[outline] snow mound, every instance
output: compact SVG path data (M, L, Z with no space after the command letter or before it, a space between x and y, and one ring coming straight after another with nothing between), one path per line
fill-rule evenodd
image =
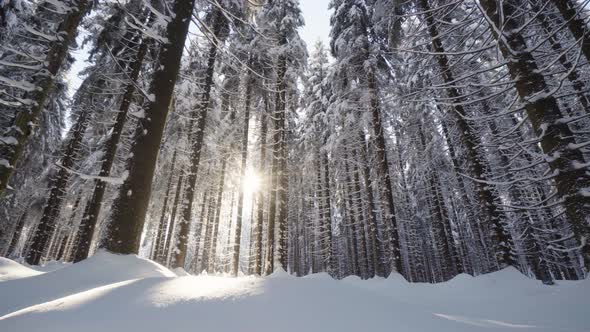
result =
M6 258L0 257L0 282L10 280L16 279L25 278L41 274L43 272L39 272L24 266L12 260Z
M40 272L52 272L71 265L72 263L67 262L55 261L49 261L51 262L47 262L42 265L32 266L27 266L30 268Z
M0 303L5 313L0 315L0 331L21 332L121 332L133 331L150 332L194 330L228 332L245 331L274 332L330 331L345 332L374 331L433 332L500 332L529 330L565 332L587 332L590 320L587 310L587 296L590 292L590 280L575 282L560 282L555 286L544 286L539 282L522 277L516 270L510 269L479 277L461 276L443 284L411 284L396 274L388 279L378 278L366 281L353 277L338 281L321 274L305 278L295 278L280 270L270 278L248 276L236 278L208 275L171 277L173 273L157 264L132 256L116 256L99 252L98 257L43 275L0 283Z
M294 276L290 275L290 274L280 267L278 267L273 273L269 275L269 278L276 278L281 279L290 278L294 278Z
M183 268L179 267L172 270L172 271L175 275L180 277L183 276L190 276L190 274Z
M160 277L175 277L174 273L157 263L132 255L117 255L100 251L86 260L54 271L36 275L29 278L15 280L0 283L0 293L2 298L9 298L10 301L0 301L0 316L19 309L40 303L53 300L82 291L127 280Z

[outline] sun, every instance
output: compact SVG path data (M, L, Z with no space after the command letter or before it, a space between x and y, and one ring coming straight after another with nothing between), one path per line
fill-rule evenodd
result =
M260 177L255 171L251 169L247 169L242 184L242 189L247 193L254 193L258 191L260 189L261 185L261 181Z

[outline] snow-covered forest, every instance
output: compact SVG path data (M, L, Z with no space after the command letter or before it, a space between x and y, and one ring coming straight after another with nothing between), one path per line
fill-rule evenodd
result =
M586 0L331 0L326 11L331 27L329 44L306 45L298 33L305 23L297 0L0 0L0 255L33 266L53 261L81 262L100 249L117 254L136 254L178 271L265 276L281 269L298 277L324 271L337 280L353 275L365 279L399 274L409 282L439 283L464 273L476 276L511 267L546 284L586 278L590 262L590 33Z
M331 30L327 42L306 43L301 36L305 16L298 0L0 0L0 330L9 332L150 331L200 329L216 331L386 331L506 331L529 329L582 332L590 326L587 313L590 255L590 0L326 0L323 8Z

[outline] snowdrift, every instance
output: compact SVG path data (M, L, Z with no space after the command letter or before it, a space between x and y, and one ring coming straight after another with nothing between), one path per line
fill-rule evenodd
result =
M396 274L390 278L365 281L352 277L336 281L323 274L298 279L279 272L269 278L246 277L230 278L219 276L179 276L158 264L133 256L118 256L101 252L86 261L40 275L20 274L21 279L16 279L21 268L17 263L1 261L8 279L0 283L0 332L32 332L175 331L191 330L210 331L277 331L286 332L317 331L394 331L407 332L519 331L590 332L587 298L590 293L590 281L562 282L555 286L547 286L523 276L513 268L475 278L463 275L443 284L410 284Z
M34 276L43 273L24 266L18 263L6 258L0 257L0 282L10 280L24 278Z
M173 273L157 263L134 256L119 256L103 252L99 252L86 260L57 270L42 274L40 272L27 278L14 280L0 283L0 317L10 312L37 304L61 298L65 296L126 280L156 277L174 277Z

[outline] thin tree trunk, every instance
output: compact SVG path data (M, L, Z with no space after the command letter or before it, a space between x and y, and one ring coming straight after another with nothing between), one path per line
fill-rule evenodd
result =
M248 75L247 83L246 94L242 140L241 154L240 177L237 213L237 217L235 231L235 235L231 275L237 276L238 272L240 252L241 238L242 216L243 212L244 190L243 185L247 159L248 155L248 137L249 133L250 111L252 88L253 83L250 77Z
M361 194L360 179L359 174L360 172L356 161L352 164L353 180L353 197L354 201L356 218L358 221L358 231L360 238L360 243L359 247L361 248L358 253L360 257L359 259L363 265L359 269L361 273L361 278L367 278L369 271L369 263L367 242L365 228L366 221L362 209L362 199Z
M166 231L166 216L168 208L168 202L170 198L173 182L173 178L175 167L177 152L175 148L173 155L171 164L171 168L168 180L168 183L163 202L162 207L162 211L160 216L157 230L155 247L152 259L156 261L161 262L161 256L164 249L164 243Z
M182 202L181 198L183 186L187 185L184 180L185 176L183 171L181 170L177 182L170 220L168 224L168 230L163 243L164 248L161 254L160 258L163 263L168 264L169 258L171 254L175 249L174 235L176 224L176 218L178 207Z
M202 231L203 229L203 224L206 223L205 215L206 211L208 198L209 194L209 190L205 190L202 201L201 206L199 217L200 220L197 225L195 232L195 248L193 260L192 265L192 270L198 273L198 262L199 250L201 250L200 244Z
M11 257L13 254L19 241L26 221L28 217L29 209L27 206L19 219L16 226L9 245L6 253L6 257Z
M287 163L286 134L285 117L286 119L286 109L282 112L281 121L282 135L280 147L280 153L281 157L279 177L278 183L279 187L278 198L279 196L278 217L279 226L278 228L279 234L278 251L278 259L284 271L288 271L288 239L289 235L288 222L288 199L287 197L289 181L288 182Z
M225 157L222 162L221 172L218 185L217 196L214 218L212 222L210 242L209 253L209 261L207 267L207 272L214 272L216 263L217 241L218 236L222 203L223 203L223 196L225 185L225 181L227 165L227 160Z
M262 240L263 234L264 212L264 190L267 184L265 180L263 183L264 184L258 194L257 218L255 228L256 235L255 244L255 253L254 274L258 275L262 275L262 265L263 255ZM265 110L261 112L260 142L260 173L264 174L266 166L266 149L267 127L268 125L266 113L267 113L268 100L265 100Z

